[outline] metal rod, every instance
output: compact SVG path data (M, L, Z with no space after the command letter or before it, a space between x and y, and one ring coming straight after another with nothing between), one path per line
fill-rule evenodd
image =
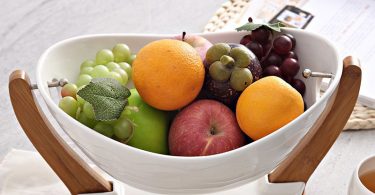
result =
M308 78L313 77L328 78L332 78L334 75L331 73L314 72L309 69L305 69L302 73L303 77ZM69 82L68 81L68 80L64 78L59 80L55 78L53 78L51 82L48 82L48 86L49 88L54 87L62 87ZM38 89L38 88L37 84L32 84L31 87L33 89Z
M48 83L47 85L49 88L54 87L62 87L69 82L68 81L68 80L64 78L65 79L61 79L59 80L55 78L53 78L51 82L46 82ZM38 88L37 84L32 84L31 87L31 89L38 89Z
M334 75L331 73L330 73L314 72L309 69L305 69L302 73L303 77L308 78L312 77L327 78L333 78Z

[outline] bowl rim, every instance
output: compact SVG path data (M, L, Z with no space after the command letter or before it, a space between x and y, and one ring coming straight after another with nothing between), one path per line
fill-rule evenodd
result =
M239 153L251 147L255 147L266 142L271 139L281 134L287 128L295 124L299 120L312 112L326 100L331 96L338 85L341 77L343 68L340 62L340 56L337 49L332 42L316 33L303 30L283 27L281 31L285 31L310 34L309 35L321 40L326 43L333 49L338 62L337 66L337 70L331 83L323 95L312 106L299 116L284 126L270 134L260 139L233 150L218 154L205 156L175 156L155 153L136 148L122 143L102 135L74 119L60 109L57 104L53 101L48 92L44 87L45 85L43 82L41 73L46 59L50 52L59 47L66 44L85 39L91 39L107 37L143 37L147 38L151 37L156 38L164 38L168 37L173 38L178 34L137 34L133 33L93 34L78 36L70 38L57 42L45 50L39 59L37 63L36 75L38 88L44 100L50 109L64 119L77 126L84 129L85 132L109 144L118 144L132 152L140 153L138 154L158 158L162 160L170 160L178 162L180 161L189 162L195 161L197 162L209 160L216 160L226 158ZM220 35L238 33L242 33L235 31L224 31L222 32L198 33L193 33L191 34L203 36ZM69 137L71 136L65 132Z

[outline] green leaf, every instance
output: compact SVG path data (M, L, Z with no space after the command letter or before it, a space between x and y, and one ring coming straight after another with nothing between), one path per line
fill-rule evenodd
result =
M273 24L265 23L247 23L235 29L238 31L252 31L257 29L261 27L262 26L264 26L272 30L279 32L282 30L280 29L283 25L279 22L275 23L271 23Z
M262 26L263 24L248 23L244 24L244 25L237 28L235 29L238 31L252 31Z
M121 114L128 102L127 99L130 95L130 90L120 84L117 80L109 78L95 78L87 85L83 88L77 92L78 95L93 106L94 111L96 120L104 121L115 120L119 118Z
M266 26L271 29L275 31L279 32L282 30L279 28L283 27L282 23L278 22L277 23L267 24Z

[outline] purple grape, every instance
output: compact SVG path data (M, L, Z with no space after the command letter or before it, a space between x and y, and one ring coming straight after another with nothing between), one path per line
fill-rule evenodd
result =
M273 65L280 66L282 62L282 58L277 54L273 52L271 52L268 56L265 61L262 65L265 64L266 66L269 65Z
M293 51L289 51L285 56L285 58L293 58L297 60L298 62L298 57L296 53Z
M291 51L293 44L292 46L292 41L289 37L285 35L282 35L278 37L273 41L273 47L276 53L283 55L287 54L290 50Z
M298 72L300 68L300 67L296 59L290 58L286 58L281 65L280 68L283 74L284 75L294 77Z
M268 29L264 27L259 27L261 28L258 28L252 31L251 35L252 35L253 40L258 42L262 44L266 43L269 39L270 34L271 36L271 31Z
M283 34L286 36L290 38L292 42L292 49L290 50L293 50L295 48L296 44L296 40L293 35L289 34Z
M265 77L266 76L273 76L282 77L282 74L280 69L278 69L280 68L274 65L269 65L271 66L266 67L263 72L263 76Z
M293 82L293 77L287 75L283 75L282 78L283 80L290 84Z
M292 84L293 87L303 96L304 96L306 88L306 87L303 81L299 79L293 79Z
M245 45L251 41L252 39L251 35L249 34L250 35L246 35L243 37L242 38L240 41L240 44Z
M262 45L263 49L263 54L266 55L270 52L269 51L272 47L272 43L270 42L267 43ZM263 57L265 57L264 55Z
M249 49L255 54L258 59L261 59L262 58L264 54L263 53L263 49L262 45L256 42L252 41L251 41L247 43L246 46Z

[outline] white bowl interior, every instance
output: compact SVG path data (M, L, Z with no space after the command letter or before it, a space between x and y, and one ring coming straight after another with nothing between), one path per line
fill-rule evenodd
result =
M306 84L305 100L310 108L298 118L279 130L257 141L235 150L221 154L203 157L176 157L151 153L128 146L105 137L86 127L64 113L56 104L51 97L46 84L54 78L66 78L71 81L75 81L79 73L80 63L87 59L93 59L97 51L104 48L111 48L118 43L127 43L134 53L148 43L155 40L172 37L175 35L94 35L78 37L62 41L49 48L42 56L38 64L37 81L39 89L51 112L65 131L86 154L100 167L117 179L144 190L161 193L183 193L210 192L224 189L251 181L268 173L277 166L308 131L324 109L327 101L331 98L341 76L342 67L340 59L335 48L326 40L318 35L299 30L289 29L282 30L294 35L297 41L296 51L298 55L301 68L300 72L305 68L309 68L314 71L334 73L335 77L324 95L319 98L320 79L311 78L306 80L299 74L299 78L304 80ZM249 33L245 32L222 32L218 33L201 34L213 43L220 42L231 42L238 43L242 36Z

